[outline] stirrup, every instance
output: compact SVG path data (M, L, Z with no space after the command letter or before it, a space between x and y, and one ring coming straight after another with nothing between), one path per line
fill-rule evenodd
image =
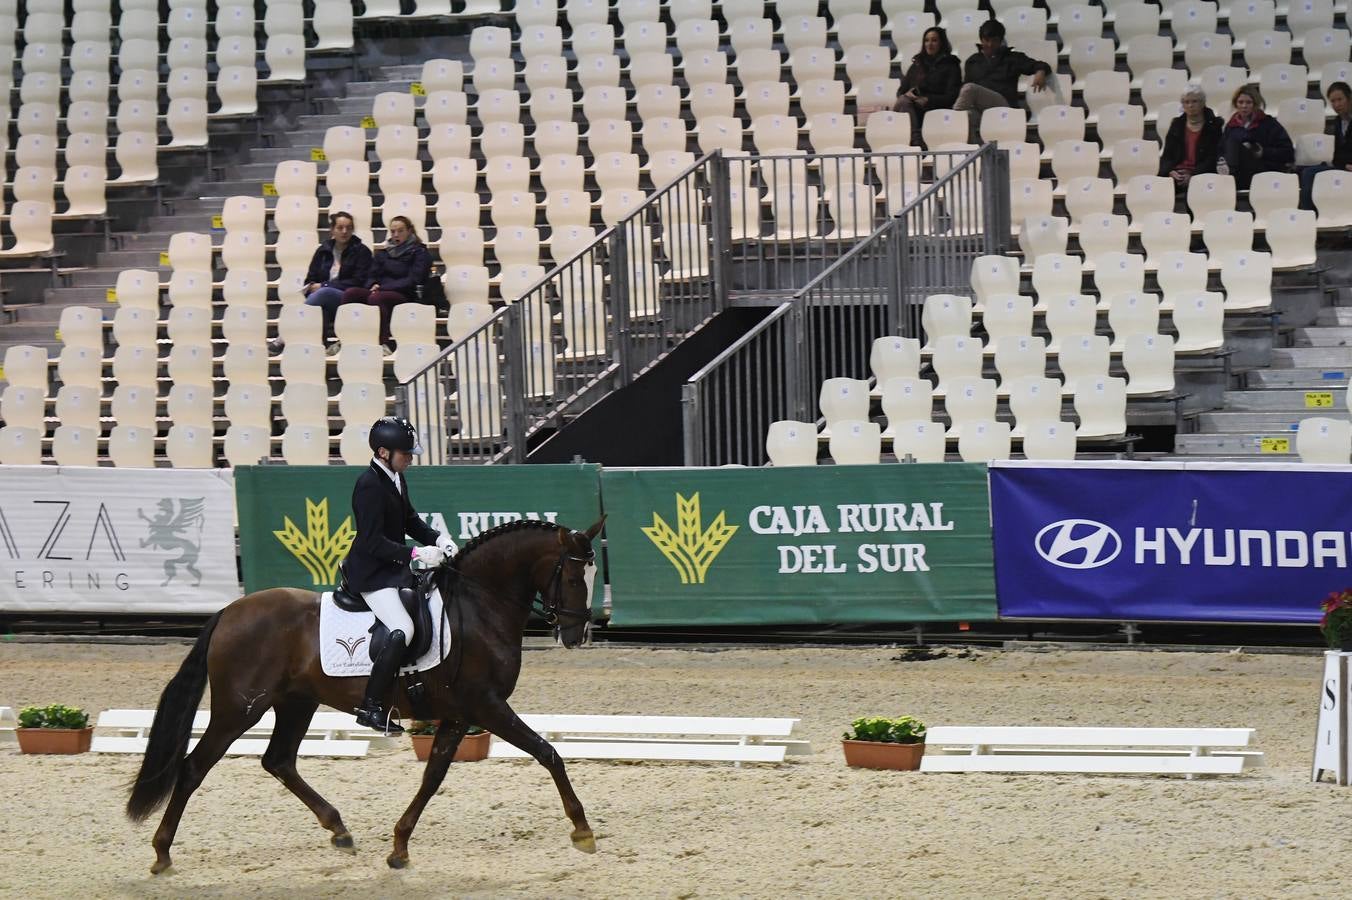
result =
M393 720L393 710L388 711L377 705L373 708L368 706L359 707L354 714L357 724L374 730L386 736L398 735L404 732L403 727Z

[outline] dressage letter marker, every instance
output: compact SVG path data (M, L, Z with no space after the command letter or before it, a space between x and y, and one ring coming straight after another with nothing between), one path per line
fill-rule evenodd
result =
M1327 650L1320 688L1320 701L1312 769L1312 781L1319 781L1325 771L1333 773L1336 785L1347 786L1349 781L1348 707L1349 693L1348 666L1352 653Z

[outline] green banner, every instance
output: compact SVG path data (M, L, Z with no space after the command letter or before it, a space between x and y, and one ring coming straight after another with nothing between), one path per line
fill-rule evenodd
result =
M321 590L331 588L354 535L351 505L352 488L363 467L327 466L241 466L234 469L243 577L246 593L279 585ZM491 527L521 518L544 519L584 530L599 518L599 465L540 466L418 466L408 469L409 489L416 508L431 525L461 544Z
M602 484L608 517L606 526L613 624L620 626L800 624L995 619L993 559L985 465L946 463L773 469L604 470Z

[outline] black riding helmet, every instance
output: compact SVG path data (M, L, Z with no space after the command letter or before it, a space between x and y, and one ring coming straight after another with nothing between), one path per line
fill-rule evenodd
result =
M416 432L413 427L406 419L386 415L377 420L370 429L368 443L374 453L381 447L391 450L398 450L417 455L421 453L421 448L418 444Z

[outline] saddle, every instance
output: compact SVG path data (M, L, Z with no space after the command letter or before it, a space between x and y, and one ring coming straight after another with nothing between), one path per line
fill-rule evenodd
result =
M398 591L401 602L414 624L414 633L401 661L401 665L411 665L430 649L433 633L433 626L429 604L429 596L432 584L432 570L424 570L412 573L413 586L401 586ZM369 606L360 593L351 589L344 572L342 581L333 591L333 601L338 608L351 612L369 612ZM368 633L372 636L367 649L373 663L388 640L389 630L377 616Z

